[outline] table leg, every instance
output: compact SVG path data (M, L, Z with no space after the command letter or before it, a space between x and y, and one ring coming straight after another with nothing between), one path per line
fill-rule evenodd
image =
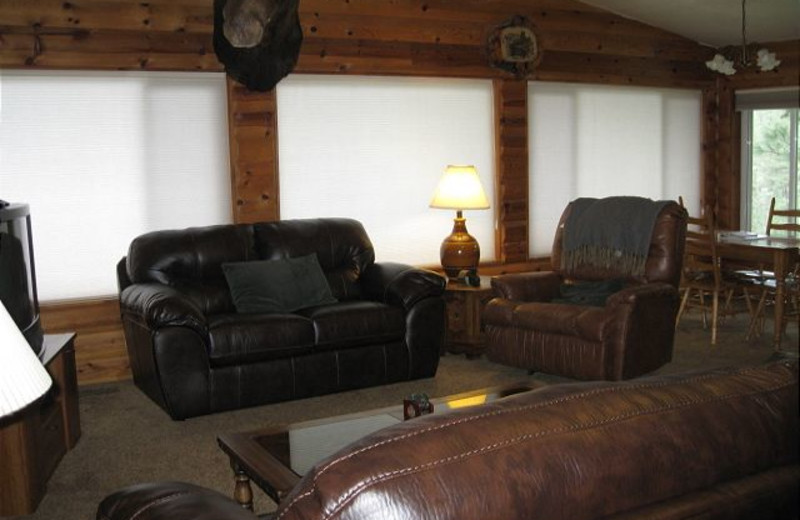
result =
M776 272L776 287L774 317L774 351L781 351L782 336L785 301L785 279Z
M235 483L233 496L236 502L245 509L252 511L253 509L253 494L249 477L241 467L233 461L231 465L233 469Z

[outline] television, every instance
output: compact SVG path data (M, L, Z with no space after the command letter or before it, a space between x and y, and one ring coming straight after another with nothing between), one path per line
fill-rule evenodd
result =
M38 296L37 292L29 207L25 204L11 204L0 200L0 300L34 351L38 354L42 349L43 335L40 323Z

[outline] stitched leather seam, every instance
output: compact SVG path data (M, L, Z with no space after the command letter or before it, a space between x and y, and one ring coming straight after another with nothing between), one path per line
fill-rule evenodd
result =
M606 427L618 422L637 417L674 410L696 404L706 404L736 398L753 396L789 387L788 382L768 388L755 391L729 395L712 397L700 400L688 400L665 407L659 406L633 412L622 414L602 420L594 421L575 426L562 427L524 435L501 441L482 447L434 461L373 476L359 483L341 497L339 503L334 505L330 511L323 516L323 520L331 519L347 505L363 490L386 481L407 475L420 472L461 460L477 455L494 451L530 440L556 434L575 432L600 427Z
M412 432L379 442L350 453L341 458L330 461L328 465L320 469L314 481L331 467L360 453L371 450L384 445L429 432L493 416L548 407L602 393L614 393L624 390L634 389L657 388L674 384L677 381L671 380L655 383L643 383L631 385L601 388L557 398L549 401L500 410L495 410L465 417ZM705 374L684 380L680 384L698 382L730 374ZM735 372L741 374L755 370L754 368L748 368Z
M172 500L180 496L187 495L190 493L186 491L181 491L183 492L178 492L162 497L147 504L142 507L133 513L129 518L130 520L134 520L146 511L154 507L170 500Z
M325 466L319 469L313 480L309 490L295 497L274 520L280 520L284 515L296 502L313 493L319 478L335 465L361 453L395 442L426 433L488 417L529 410L544 408L594 395L639 389L658 388L678 384L684 385L737 374L744 374L763 370L756 367L748 367L731 373L715 374L705 374L682 380L668 380L655 383L643 383L594 389L589 391L577 393L543 402L499 410L495 410L465 417L408 433L382 441L349 453L339 458L332 460ZM683 402L664 408L655 408L647 413L657 410L669 410L679 406L709 402L708 398ZM788 380L780 383L775 386L758 392L772 391L789 385L794 381ZM726 398L738 397L750 394L732 394L714 399L719 400Z

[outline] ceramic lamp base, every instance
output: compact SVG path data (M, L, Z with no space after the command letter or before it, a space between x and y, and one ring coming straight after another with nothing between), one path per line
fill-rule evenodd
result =
M449 279L457 279L462 271L467 270L477 270L480 257L480 248L477 240L468 233L466 227L466 219L461 216L460 210L454 220L453 230L450 235L443 240L440 250L440 257L442 266Z

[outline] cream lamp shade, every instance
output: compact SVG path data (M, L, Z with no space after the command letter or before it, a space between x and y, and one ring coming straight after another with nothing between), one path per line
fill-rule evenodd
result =
M2 303L0 303L0 418L21 410L40 397L50 388L52 381L46 370L22 334Z
M477 278L477 269L480 257L480 248L477 240L468 233L466 227L466 220L462 214L462 210L471 209L489 209L489 202L475 167L471 165L448 165L440 181L430 204L431 208L452 209L458 210L456 216L451 234L445 238L440 247L440 257L442 266L449 279L454 280L464 279L464 277Z
M490 205L475 167L470 165L448 165L440 180L430 205L433 208L462 210L467 209L488 209Z

